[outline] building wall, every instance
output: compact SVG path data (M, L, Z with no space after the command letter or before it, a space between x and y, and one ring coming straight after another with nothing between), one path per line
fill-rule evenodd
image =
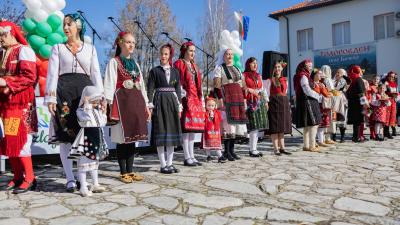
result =
M357 44L376 41L374 39L374 16L391 12L396 12L400 11L400 0L355 0L325 7L288 15L289 23L290 49L290 67L291 77L295 72L296 66L303 60L307 58L313 59L313 51L298 52L297 47L297 31L310 28L313 28L313 39L314 50L320 49L333 48L332 33L332 24L348 21L350 21L350 28L351 44ZM392 70L400 72L400 38L393 37L388 39L378 40L376 44L377 66L378 74L382 74ZM286 20L283 16L279 18L280 28L280 52L288 53L286 31Z

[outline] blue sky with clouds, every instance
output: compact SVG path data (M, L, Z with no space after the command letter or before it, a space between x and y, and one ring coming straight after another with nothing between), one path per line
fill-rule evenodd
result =
M248 39L244 44L244 57L256 56L261 62L263 51L272 50L279 50L279 31L278 22L268 17L269 13L295 4L303 0L228 0L232 11L237 11L241 10L244 14L250 17L250 25ZM113 30L113 26L106 18L110 16L117 17L119 10L124 6L125 0L67 0L67 6L63 11L67 13L79 10L84 11L86 16L89 20L96 28L100 35L106 35ZM176 17L178 27L180 27L196 41L196 36L198 36L199 22L205 12L206 0L167 0L172 12ZM98 50L101 63L105 58L103 49L111 48L111 46L100 41L96 41L96 46Z

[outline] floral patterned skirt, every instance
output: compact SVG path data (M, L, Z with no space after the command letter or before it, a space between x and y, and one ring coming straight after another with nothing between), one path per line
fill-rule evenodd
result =
M62 74L64 75L59 76L57 88L57 109L55 115L51 121L51 125L49 137L49 143L53 144L62 143L73 143L81 127L79 126L76 111L77 110L82 93L83 89L87 86L92 85L92 83L88 75L84 74L74 73Z

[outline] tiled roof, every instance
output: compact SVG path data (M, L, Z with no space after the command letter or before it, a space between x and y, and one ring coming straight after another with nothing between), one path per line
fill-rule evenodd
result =
M278 20L280 16L286 15L308 10L327 6L344 2L348 1L352 1L350 0L306 0L304 1L284 9L278 10L273 12L268 16L274 19Z

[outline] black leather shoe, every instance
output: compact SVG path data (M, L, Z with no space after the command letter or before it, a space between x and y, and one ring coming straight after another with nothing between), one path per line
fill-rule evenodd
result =
M263 155L261 152L255 153L253 151L249 151L249 156L252 157L262 157Z
M191 163L187 162L189 161L187 160L184 161L184 166L194 167L198 165L197 164L193 162Z
M235 153L233 151L231 154L234 159L236 160L240 160L242 158L240 157Z
M22 184L23 180L19 180L15 181L13 180L3 189L6 190L14 190L12 189L16 188ZM14 183L11 183L12 182Z
M13 194L19 194L27 192L30 190L35 190L37 186L37 182L35 178L32 182L30 182L27 188L22 188L18 187L13 190Z
M218 163L224 163L228 160L223 156L222 156L218 158Z
M208 162L212 161L212 157L211 156L207 156L206 162L207 161Z
M288 152L283 149L281 149L279 150L281 154L290 155L293 153Z
M174 173L178 173L181 171L172 165L171 165L168 167L169 169L170 170Z
M165 174L171 174L174 172L170 169L171 168L166 166L161 168L160 169L160 173Z
M77 181L73 180L69 181L68 181L66 185L66 192L72 193L76 190L78 189L77 186ZM69 182L70 183L75 183L75 186L73 187L68 187Z
M194 161L194 163L198 166L202 166L202 163L198 161Z
M278 151L274 151L274 154L278 156L281 156L281 153Z

